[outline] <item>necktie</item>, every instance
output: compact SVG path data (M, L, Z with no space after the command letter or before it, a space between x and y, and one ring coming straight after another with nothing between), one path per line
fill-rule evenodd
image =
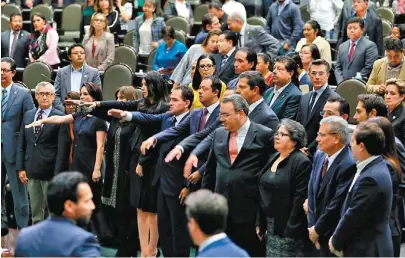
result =
M34 129L34 133L36 138L37 138L40 132L41 128L41 126L36 126ZM42 110L41 109L38 113L36 121L41 120L42 120L42 115L44 111Z
M207 118L208 110L207 108L204 108L203 113L201 117L200 123L199 126L199 131L203 130L205 127L206 122Z
M313 91L311 101L309 105L309 109L308 112L310 113L312 110L315 103L316 98L317 94L317 92L315 91Z
M1 108L2 112L2 116L4 116L4 114L6 106L8 100L8 96L7 91L8 90L4 89L3 88L2 93Z
M237 33L238 41L238 47L241 48L242 46L241 38L241 34L239 33Z
M352 59L354 54L355 47L355 44L352 40L351 45L349 52L349 63Z
M177 121L176 117L173 117L173 119L170 127L174 127Z
M222 58L221 64L221 68L224 66L228 59L228 56L226 55L225 54Z
M326 157L325 159L322 166L322 170L321 174L322 178L324 177L327 171L328 165L328 160Z
M10 52L9 57L13 58L16 48L16 47L18 40L18 33L17 31L13 31L14 38L13 39L12 44L10 48Z
M229 144L229 152L231 164L233 164L233 163L236 158L238 154L237 142L236 140L237 136L237 132L231 132L231 134Z

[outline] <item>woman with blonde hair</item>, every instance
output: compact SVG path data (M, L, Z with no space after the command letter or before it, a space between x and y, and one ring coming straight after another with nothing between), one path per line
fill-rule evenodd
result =
M119 16L118 12L114 9L114 5L113 0L96 0L95 3L95 12L98 13L102 13L106 18L108 22L108 26L109 30L114 36L116 43L118 39L118 35L120 32L120 25Z
M92 16L89 32L84 38L82 43L84 47L86 55L86 63L91 66L98 69L99 71L103 71L114 62L115 52L114 36L109 32L107 19L102 13L97 13Z

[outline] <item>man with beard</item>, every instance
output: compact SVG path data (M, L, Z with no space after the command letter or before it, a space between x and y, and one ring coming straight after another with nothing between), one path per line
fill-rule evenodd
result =
M87 182L86 178L79 172L63 172L54 177L49 183L47 193L47 200L50 216L44 221L21 230L16 243L15 256L20 257L25 257L29 256L36 257L47 257L51 256L58 257L98 257L101 255L100 250L100 246L94 235L86 231L82 228L89 222L95 206L92 200L93 196L91 189Z

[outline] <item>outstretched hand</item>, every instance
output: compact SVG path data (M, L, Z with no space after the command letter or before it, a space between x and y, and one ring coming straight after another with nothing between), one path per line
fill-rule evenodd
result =
M25 128L29 129L27 128L37 127L42 125L42 120L38 120L36 121L35 121L32 123L25 126Z
M118 109L111 109L108 111L108 115L116 118L122 119L126 117L127 115L126 111L125 111Z

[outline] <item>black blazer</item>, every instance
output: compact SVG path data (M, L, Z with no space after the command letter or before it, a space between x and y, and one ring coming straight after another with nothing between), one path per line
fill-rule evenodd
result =
M392 124L395 134L396 137L400 140L402 144L405 144L405 109L402 103L401 103L390 113L388 114L388 118Z
M301 152L295 149L290 156L279 163L273 182L271 183L266 179L271 171L271 167L280 155L279 153L273 154L259 174L261 174L259 188L261 200L261 211L265 216L274 218L274 235L280 235L295 239L302 239L308 236L306 215L302 207L308 193L308 186L311 170L311 161ZM260 231L265 232L262 225Z
M29 39L30 33L24 30L21 30L17 43L16 49L14 53L13 59L14 59L17 65L17 67L24 68L27 66L27 62L26 58L28 58L29 44ZM1 33L1 57L9 57L10 47L10 38L11 30L9 30Z
M319 122L322 120L322 116L320 114L326 102L329 97L339 97L339 95L335 92L328 86L327 87L322 94L318 99L314 107L310 113L308 106L309 107L311 97L313 91L306 94L302 96L298 110L297 119L295 119L305 127L307 135L307 146L309 153L314 154L317 148L317 144L316 139L318 130L320 126Z
M257 211L259 204L259 192L258 187L260 172L261 168L265 165L273 150L273 133L271 129L252 122L250 126L242 147L233 164L230 163L229 152L229 132L222 127L215 131L209 157L207 161L207 170L203 177L202 188L215 189L216 192L226 197L228 201L229 211L229 220L235 223L256 223Z
M221 67L222 59L223 55L222 55L218 53L213 56L215 61L216 66L215 75L216 76L226 84L230 81L238 76L235 72L234 64L235 56L237 49L235 49L231 56L229 56L226 62L223 67Z
M18 146L16 168L18 170L26 170L28 178L47 181L51 179L56 174L62 171L62 164L66 164L66 160L68 157L62 156L58 151L58 144L65 144L59 141L60 138L65 138L65 136L69 134L69 128L67 124L44 124L41 129L38 138L35 137L34 132L34 128L25 128L25 126L33 122L37 109L32 109L24 114L23 122L21 127ZM55 115L63 116L65 114L53 108L48 117Z

